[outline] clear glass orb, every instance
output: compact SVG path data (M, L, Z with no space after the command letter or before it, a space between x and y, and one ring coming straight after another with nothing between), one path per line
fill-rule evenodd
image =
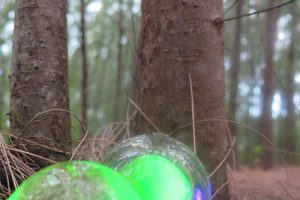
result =
M211 188L205 168L195 154L184 144L164 134L154 133L156 134L146 134L128 139L113 148L106 156L103 162L110 167L124 175L136 190L142 200L152 200L156 199L163 200L211 200Z

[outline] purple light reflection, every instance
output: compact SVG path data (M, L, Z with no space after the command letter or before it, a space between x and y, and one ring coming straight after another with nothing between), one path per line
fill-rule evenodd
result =
M202 190L201 192L201 188L202 187L198 186L199 187L195 186L193 192L193 196L192 200L204 200Z

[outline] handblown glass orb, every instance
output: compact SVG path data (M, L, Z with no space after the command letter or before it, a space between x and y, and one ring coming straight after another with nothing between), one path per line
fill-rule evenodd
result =
M205 168L195 154L184 144L164 134L148 134L139 136L126 140L114 148L108 153L103 162L110 167L119 172L127 178L129 182L138 193L142 200L211 200L211 189Z
M19 186L7 200L140 200L138 195L124 177L111 169L98 163L86 161L74 161L70 162L66 162L53 165L45 168L32 175Z

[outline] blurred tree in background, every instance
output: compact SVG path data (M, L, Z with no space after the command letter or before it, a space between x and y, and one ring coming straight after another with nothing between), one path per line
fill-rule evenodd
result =
M271 158L271 155L267 155L268 159L261 157L266 152L273 152L272 148L269 144L261 146L261 137L249 130L248 126L259 131L263 134L266 132L261 127L268 125L264 122L259 122L261 118L266 121L263 110L263 98L265 91L263 88L270 88L265 84L272 84L273 89L270 90L268 103L265 103L265 108L269 107L269 116L268 123L272 122L272 125L269 124L269 132L271 141L280 148L281 152L286 157L291 154L291 160L296 161L300 157L294 153L299 152L299 108L300 103L299 88L299 71L300 69L299 56L294 56L294 64L290 64L289 58L298 53L300 48L293 47L296 43L299 37L300 25L296 22L299 16L292 11L291 6L295 9L299 8L299 1L270 1L272 5L265 1L250 0L246 2L242 1L224 1L226 37L226 46L225 69L227 73L227 81L226 88L227 94L228 116L234 116L232 108L235 103L231 92L235 86L231 85L238 76L239 78L236 86L238 90L236 100L238 108L236 109L235 118L231 117L231 119L235 119L244 125L233 124L231 127L236 126L232 130L237 133L238 140L237 151L239 161L245 164L252 165L256 165L261 164ZM235 17L239 14L233 12L234 8L238 10L238 2L243 2L243 7L241 15L257 12L266 9L266 11L256 14L240 18ZM268 81L264 81L264 71L266 70L266 57L270 58L268 62L272 62L273 68L269 70L265 73L268 77ZM296 146L293 150L285 145L285 141L293 139ZM237 38L237 32L234 28L240 19L241 21L241 30L239 38ZM236 72L235 63L237 62L236 53L240 61L240 71ZM231 45L238 39L241 45L238 54L236 46ZM287 105L293 107L294 117L289 118L290 109ZM278 15L270 20L269 15ZM269 51L270 46L273 46L273 53ZM274 6L278 8L272 10L267 9ZM278 163L278 153L274 160ZM291 96L288 102L287 92ZM287 128L286 122L290 123ZM289 71L293 71L287 75Z
M268 12L266 17L265 44L264 42L265 55L263 73L263 83L261 91L262 91L262 112L260 118L259 129L261 133L265 138L261 137L260 142L262 149L261 159L262 167L266 169L270 168L272 166L273 158L273 152L271 146L267 140L272 141L273 137L273 130L272 126L273 122L272 117L272 105L274 93L273 94L274 64L274 51L275 41L277 26L276 27L277 21L277 11L279 11L275 9ZM277 1L272 0L268 0L268 4L267 4L269 8L273 7Z
M131 85L135 64L135 50L134 46L137 40L135 33L138 29L139 25L139 19L140 3L132 0L117 1L109 0L99 1L91 0L86 2L86 11L85 15L86 23L86 49L89 65L88 104L87 113L88 131L92 134L109 122L113 122L116 118L120 119L126 116L127 99L131 93ZM80 33L79 29L80 23L80 17L79 12L80 6L79 1L69 1L69 25L70 85L71 111L77 114L81 111L81 104L82 94L80 91L82 76L81 70L82 64L80 52ZM79 127L78 122L73 120L73 135L76 139L79 135Z

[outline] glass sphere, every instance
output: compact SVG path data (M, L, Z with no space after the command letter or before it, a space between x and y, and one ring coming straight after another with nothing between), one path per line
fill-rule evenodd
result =
M118 145L107 154L104 160L105 164L119 172L125 176L140 196L142 200L151 200L155 199L164 200L211 200L211 188L205 168L195 154L184 144L164 134L154 133L156 134L146 134L128 139Z
M34 174L22 183L13 193L7 200L130 200L140 200L138 195L124 177L111 169L98 163L86 161L73 161L71 162L65 162L46 167Z

